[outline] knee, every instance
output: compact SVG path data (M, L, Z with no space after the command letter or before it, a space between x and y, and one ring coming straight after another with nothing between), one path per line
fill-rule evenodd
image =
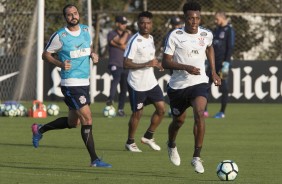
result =
M165 112L165 108L163 107L158 109L157 108L156 113L160 116L164 116L166 111Z
M171 124L172 127L174 127L174 129L178 129L181 128L184 123L184 121L180 120L173 120Z
M69 129L76 128L81 124L79 123L74 122L70 122L69 121L68 126Z
M205 110L201 110L197 111L194 115L194 118L196 123L201 122L203 121L205 117L204 114Z

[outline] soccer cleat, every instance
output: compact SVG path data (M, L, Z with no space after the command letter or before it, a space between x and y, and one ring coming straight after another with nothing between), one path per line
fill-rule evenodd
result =
M134 152L143 152L137 147L136 143L131 143L133 144L125 144L125 148L129 151Z
M209 117L209 115L208 111L204 111L204 117L207 118Z
M169 146L167 147L168 151L168 155L170 160L174 165L179 166L181 162L181 160L177 150L177 147L173 148L170 148Z
M37 148L39 146L39 142L43 136L39 131L39 129L42 125L34 123L31 127L33 135L32 138L32 142L34 147Z
M102 161L101 159L97 158L97 159L93 161L90 165L90 167L98 167L111 168L112 166L112 165Z
M120 109L119 108L117 115L117 116L121 117L125 117L125 113L124 110Z
M218 119L223 118L225 118L225 114L222 112L218 112L218 113L213 116L213 117Z
M195 172L202 174L204 173L204 168L202 164L203 160L200 159L200 157L193 157L193 160L192 158L191 164L194 168Z
M158 146L155 142L153 138L152 139L148 139L144 137L141 138L141 143L149 145L153 150L160 151L161 150L160 146Z

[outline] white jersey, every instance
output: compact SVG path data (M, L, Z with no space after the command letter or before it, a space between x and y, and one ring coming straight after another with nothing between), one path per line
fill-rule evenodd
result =
M132 36L127 45L127 47L125 51L124 56L126 58L132 59L133 64L134 63L145 63L155 58L155 47L153 38L150 34L148 39L144 37L138 33L136 33L136 34ZM129 72L127 80L129 85L135 90L138 91L147 91L155 87L158 83L154 73L154 68L152 67L144 67L146 68L134 69L130 69Z
M164 53L169 55L173 55L173 61L179 63L187 65L191 65L195 67L200 68L200 75L193 75L184 70L173 70L173 73L169 82L169 86L174 89L181 89L202 83L208 83L209 79L205 71L206 48L212 45L213 36L211 31L208 30L198 26L198 34L189 34L185 32L184 28L177 29L172 32L167 39L165 45L165 49Z

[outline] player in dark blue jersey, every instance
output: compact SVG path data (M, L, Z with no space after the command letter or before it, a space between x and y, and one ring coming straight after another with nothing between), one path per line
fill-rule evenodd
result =
M221 11L217 11L215 15L215 22L217 26L213 33L213 44L215 55L215 60L216 72L218 73L222 80L221 87L220 85L219 89L222 94L221 99L221 106L220 111L213 116L215 118L224 118L225 116L225 112L228 100L228 78L230 66L231 58L233 52L235 41L235 34L234 29L233 29L231 24L229 23L227 18L225 12ZM206 109L205 113L205 116L208 117L208 111Z

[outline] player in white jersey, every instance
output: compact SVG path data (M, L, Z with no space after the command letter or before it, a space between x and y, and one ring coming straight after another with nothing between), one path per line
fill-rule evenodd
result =
M167 93L170 100L170 106L173 118L168 130L168 151L171 162L175 165L180 165L180 157L178 153L175 141L179 130L185 121L186 113L186 109L191 106L193 108L194 118L194 151L191 163L197 173L204 173L204 169L200 155L205 132L205 125L204 112L207 101L209 87L208 78L205 71L205 59L208 58L212 72L212 79L216 86L221 85L221 81L215 70L214 53L212 42L213 37L210 31L202 28L199 26L201 17L200 16L201 6L196 2L185 3L183 9L185 24L185 28L174 30L169 36L166 41L162 66L165 68L174 70L167 88Z
M33 145L36 149L39 145L39 142L42 138L44 133L51 130L70 128L77 128L81 123L81 136L89 153L91 161L90 166L95 167L112 167L110 164L106 163L99 159L95 151L94 141L92 133L92 118L90 106L89 84L90 66L90 57L96 64L98 61L98 55L92 52L91 41L92 40L90 35L88 26L79 24L79 15L77 7L71 4L67 4L63 9L63 14L67 24L67 26L60 29L52 35L42 55L43 60L53 64L56 66L61 68L61 89L64 96L64 100L69 109L68 117L61 117L44 125L36 124L36 123L32 125L32 131L33 135L32 139ZM58 58L53 56L53 52L57 54Z
M142 138L141 137L141 142L150 146L154 150L158 151L162 148L155 143L153 136L154 132L161 122L163 118L165 111L165 105L164 100L163 93L158 83L154 74L154 67L158 68L163 71L161 64L155 57L155 49L153 37L150 34L152 27L152 13L147 11L143 12L138 15L138 22L139 32L132 36L127 45L124 55L124 67L129 69L129 73L127 81L128 85L129 96L131 107L132 113L129 122L128 134L128 138L125 145L126 149L133 152L142 152L137 146L134 139L135 133L138 125L145 105L153 103L156 109L151 118L150 124L146 132Z

